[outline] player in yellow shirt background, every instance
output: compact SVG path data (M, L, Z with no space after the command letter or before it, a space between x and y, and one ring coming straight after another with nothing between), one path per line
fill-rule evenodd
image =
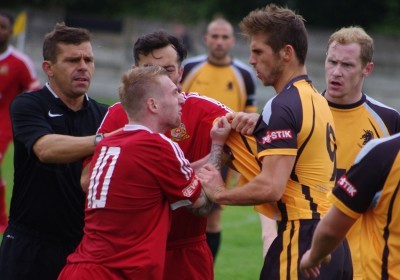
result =
M327 99L334 119L337 148L337 180L347 171L353 163L355 158L363 146L370 140L389 136L400 131L400 116L397 111L375 100L362 92L364 79L370 75L374 67L373 61L374 41L361 27L351 26L340 29L333 33L328 40L325 64L326 88L322 95ZM360 248L361 222L361 217L349 231L347 235L352 257L354 279L364 279L361 264Z
M182 90L186 92L197 92L202 95L212 98L219 101L234 111L256 112L257 110L255 95L256 83L255 73L250 66L233 57L231 51L235 44L235 40L234 29L231 23L222 17L216 17L207 26L203 40L207 50L207 54L202 55L190 58L185 61L183 65L184 69L181 82ZM217 204L207 219L207 242L209 245L215 261L221 242L221 207ZM237 181L239 175L224 165L222 172L225 181L228 186Z

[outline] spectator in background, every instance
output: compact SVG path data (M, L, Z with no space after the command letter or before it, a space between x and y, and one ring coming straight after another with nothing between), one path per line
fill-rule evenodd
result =
M184 64L184 70L181 82L182 90L188 92L197 92L202 95L212 98L219 101L234 111L256 112L257 110L255 97L256 79L254 72L251 68L232 56L231 51L234 46L235 42L234 30L231 24L225 18L219 17L213 20L208 24L204 38L204 42L208 50L207 54L188 59ZM207 221L207 241L215 259L219 249L221 240L221 207L217 204L215 208L210 214ZM231 175L236 174L226 167L221 171L228 187L230 185Z
M45 36L43 44L43 59L42 68L48 78L48 83L40 90L18 95L11 104L10 111L13 129L14 143L14 186L11 202L9 224L4 234L0 249L0 274L2 279L26 279L55 280L65 264L67 256L75 250L83 235L85 193L81 189L80 181L82 166L82 159L93 153L100 135L94 135L107 110L107 106L98 103L87 96L94 70L94 57L90 40L90 33L84 29L67 27L63 24L56 24L53 30Z
M353 26L340 29L332 34L328 40L325 67L326 89L323 94L328 101L335 123L335 132L337 147L337 180L349 169L361 148L371 140L375 138L387 137L400 131L400 116L397 111L371 98L363 93L363 87L364 79L370 75L374 67L373 59L374 45L373 39L360 27ZM361 264L361 248L360 239L362 218L360 217L351 228L347 234L347 239L349 243L352 259L354 276L355 280L364 280Z
M7 219L6 192L5 182L2 177L1 166L5 154L9 145L12 141L12 133L11 122L9 114L9 107L12 100L20 93L39 89L40 85L35 72L34 66L30 58L26 55L15 49L10 43L12 36L14 19L12 15L5 11L0 11L0 120L0 207L0 233L3 233L8 223Z

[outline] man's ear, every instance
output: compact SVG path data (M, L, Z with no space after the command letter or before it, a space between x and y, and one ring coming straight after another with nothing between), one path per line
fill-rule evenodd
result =
M374 63L372 62L368 62L364 68L362 72L363 77L366 77L370 75L370 74L374 68Z
M153 98L149 98L147 101L147 106L149 111L154 112L156 112L158 108L157 104L157 100Z
M42 68L44 72L48 77L52 77L53 75L52 63L49 61L46 60L42 62Z
M286 61L290 61L292 58L294 54L294 50L292 46L288 44L284 45L280 51L280 56Z

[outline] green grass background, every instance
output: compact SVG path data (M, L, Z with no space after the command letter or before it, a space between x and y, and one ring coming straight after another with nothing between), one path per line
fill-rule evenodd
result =
M229 280L233 279L248 280L259 279L259 275L263 263L262 254L261 232L258 214L254 211L252 207L226 206L223 211L222 222L222 240L220 250L215 263L215 280ZM2 173L6 183L6 194L8 207L11 199L13 180L13 145L10 145L3 162L2 169ZM0 233L0 240L3 238ZM104 102L109 104L113 102Z

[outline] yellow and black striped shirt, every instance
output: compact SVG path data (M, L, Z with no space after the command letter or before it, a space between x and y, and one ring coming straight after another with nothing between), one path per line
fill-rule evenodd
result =
M362 222L360 234L361 252L361 261L366 279L398 279L400 272L400 201L399 191L400 185L400 133L389 137L370 141L361 151L356 158L354 164L347 173L338 179L337 183L329 197L332 202L340 211L353 218L358 218L362 215Z
M231 64L225 65L215 65L208 61L206 55L202 55L185 60L184 71L182 78L182 90L190 92L196 92L219 101L234 111L239 112L239 111L256 112L257 110L255 91L256 87L256 77L253 69L236 59L233 59Z
M350 168L359 152L370 140L390 136L400 131L400 115L396 110L385 105L364 94L359 101L352 104L337 104L328 101L335 123L335 131L337 146L337 178L339 178ZM346 236L349 243L352 257L354 280L359 280L364 279L361 265L360 246L360 235L362 219L359 219L352 227Z
M254 132L258 147L258 156L259 160L268 155L289 155L296 156L296 161L282 198L277 203L267 203L257 207L257 210L271 218L283 221L305 219L320 219L329 209L330 204L326 197L327 193L332 189L335 181L335 156L336 148L333 118L328 106L326 99L321 96L312 85L307 76L303 75L291 80L280 93L266 103Z

